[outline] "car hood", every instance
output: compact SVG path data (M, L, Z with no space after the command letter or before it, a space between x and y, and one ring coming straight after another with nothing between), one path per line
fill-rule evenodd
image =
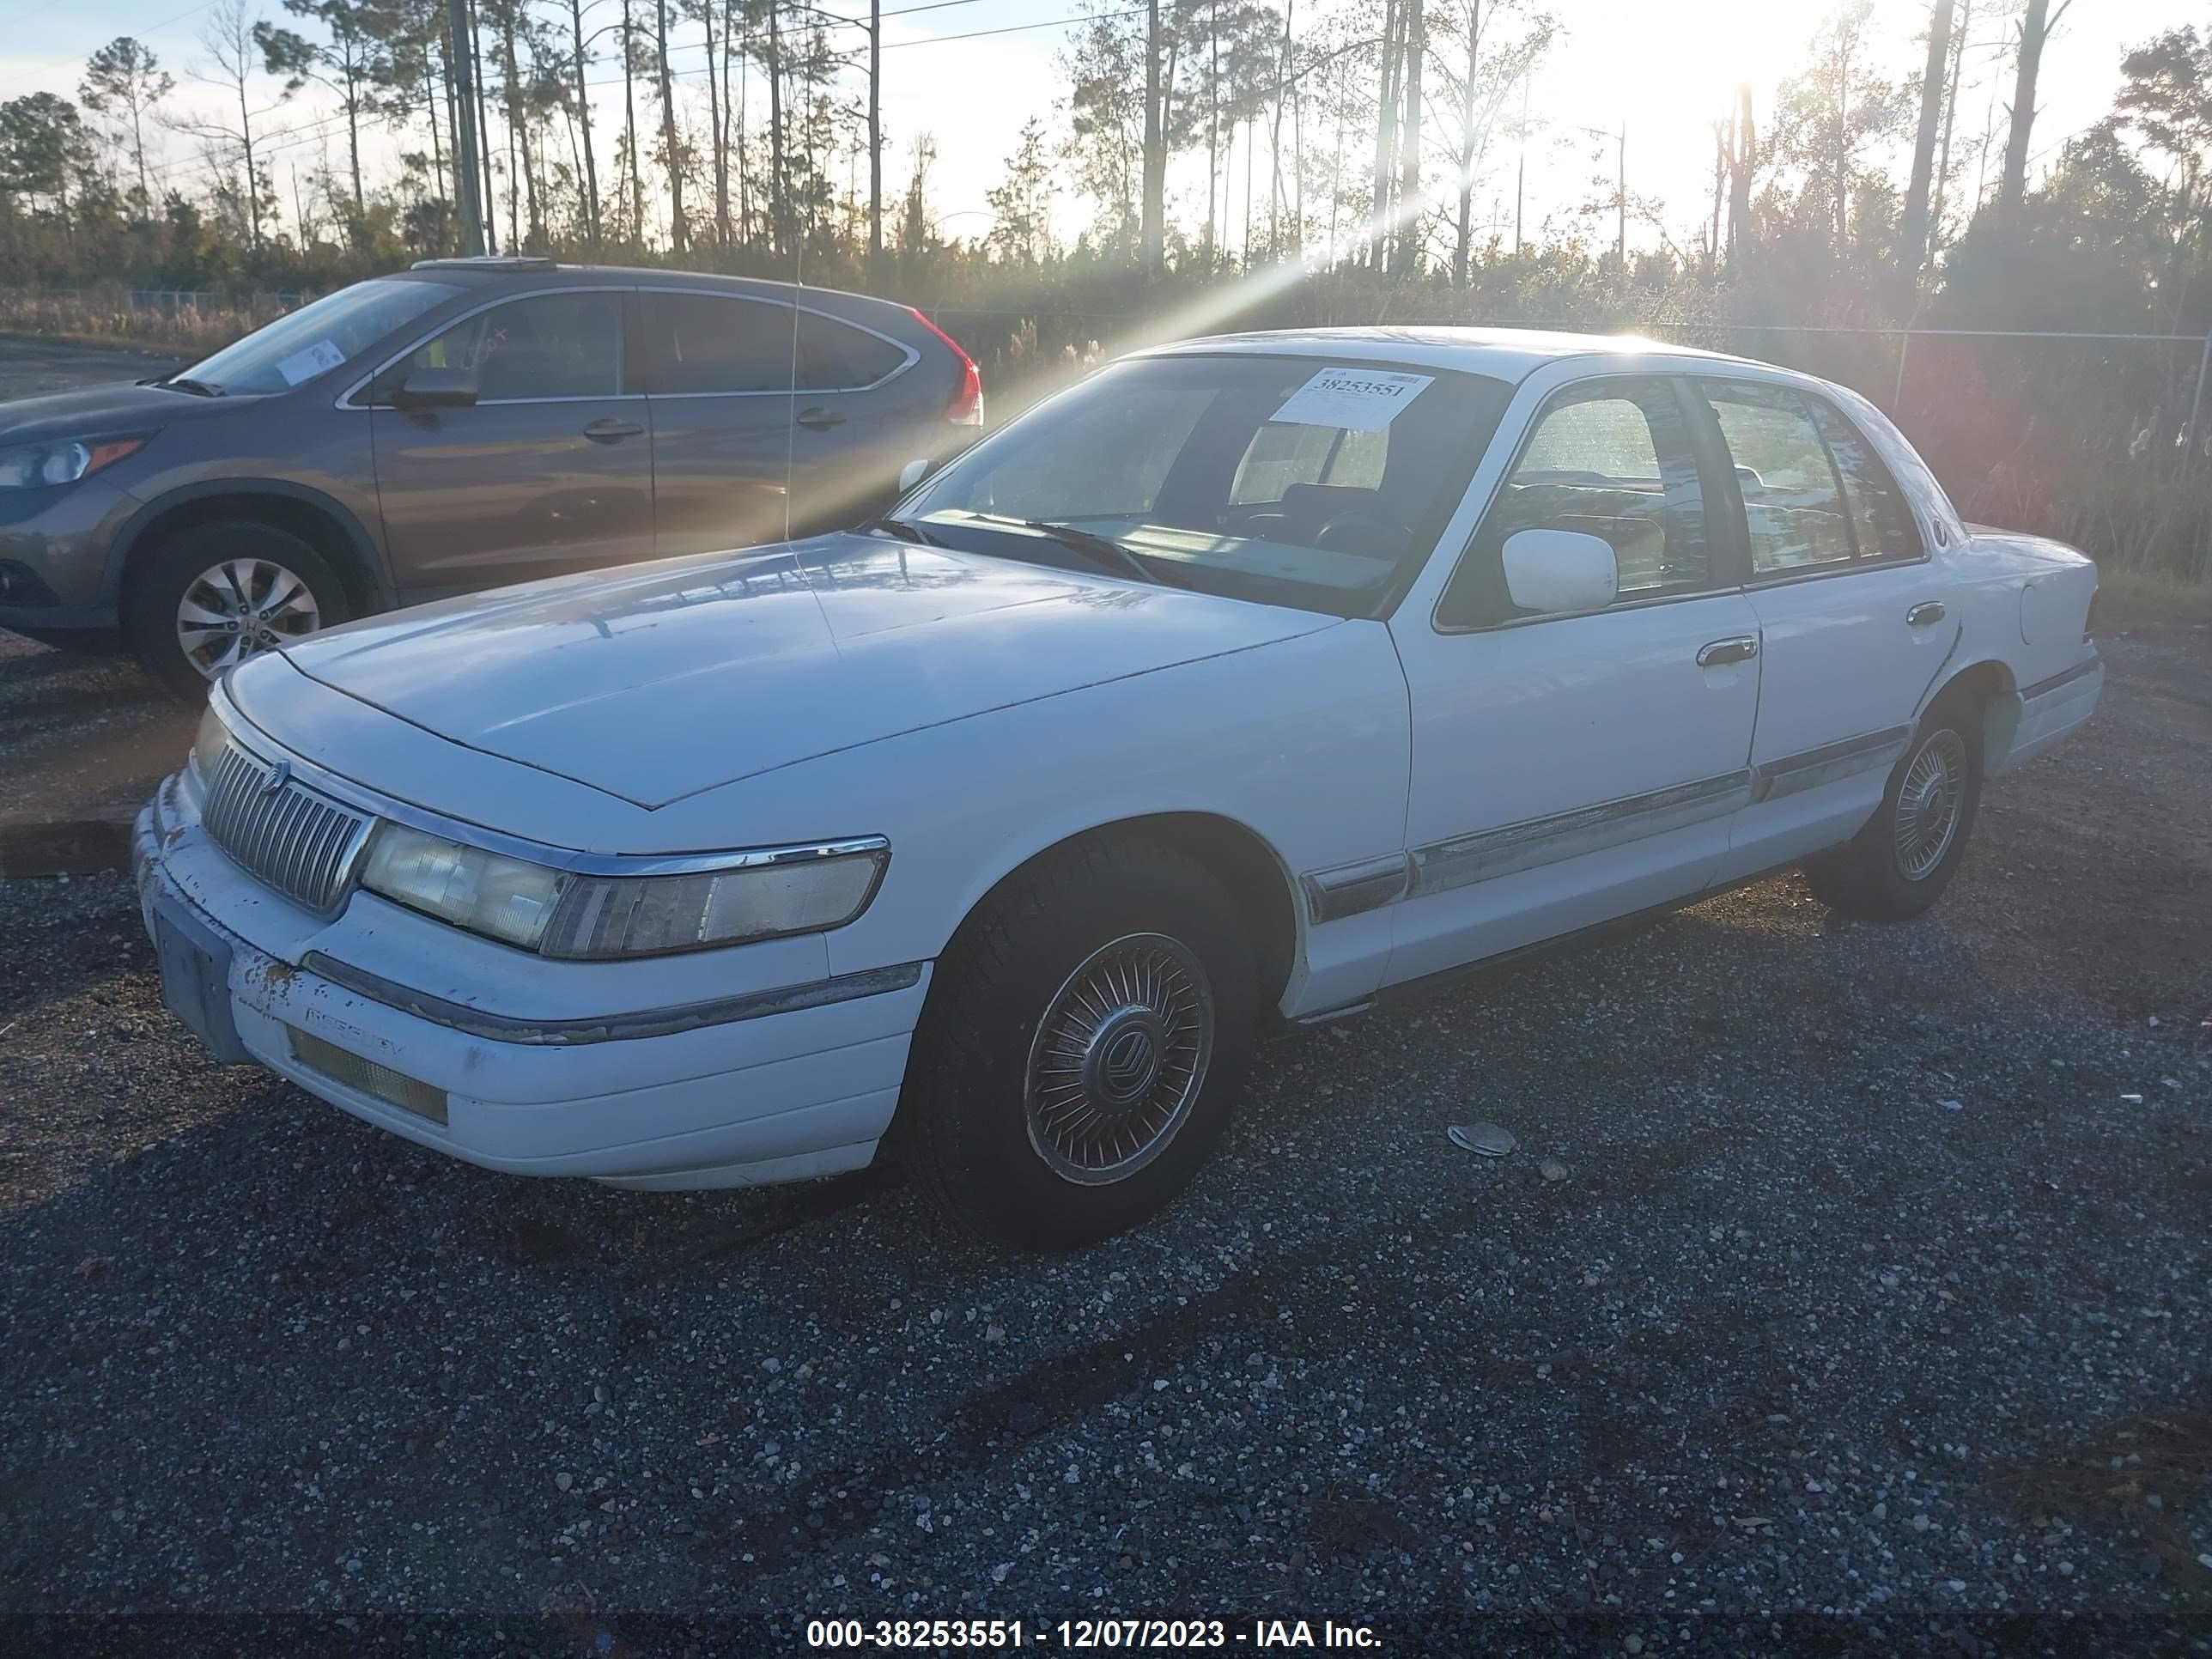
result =
M0 403L0 446L50 439L118 435L231 414L257 398L210 398L126 381Z
M649 809L761 772L995 709L1334 627L1328 617L851 534L781 547L686 559L510 589L367 620L285 648L291 664L313 679L452 741L594 787Z

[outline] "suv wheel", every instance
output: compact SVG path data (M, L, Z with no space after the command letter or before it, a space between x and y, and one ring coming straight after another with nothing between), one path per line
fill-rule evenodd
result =
M307 541L279 527L250 520L229 520L196 526L164 542L139 574L125 603L127 635L139 662L174 696L190 702L204 696L206 685L238 662L349 618L353 611L344 586L329 561Z

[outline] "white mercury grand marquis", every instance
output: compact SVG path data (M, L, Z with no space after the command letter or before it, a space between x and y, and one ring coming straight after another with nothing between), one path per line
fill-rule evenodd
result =
M169 1005L222 1060L258 1062L372 1124L493 1170L670 1189L793 1180L867 1165L890 1137L925 1188L971 1228L1036 1248L1069 1248L1138 1222L1182 1188L1220 1133L1263 1030L1358 1011L1382 994L1794 865L1837 910L1896 920L1929 907L1958 866L1984 781L2041 754L2091 715L2103 674L2087 633L2095 568L2063 544L1968 526L1892 423L1849 391L1759 363L1618 338L1366 327L1197 340L1128 357L1051 398L908 489L888 516L852 533L533 584L358 622L245 662L214 690L191 757L139 818L135 866Z

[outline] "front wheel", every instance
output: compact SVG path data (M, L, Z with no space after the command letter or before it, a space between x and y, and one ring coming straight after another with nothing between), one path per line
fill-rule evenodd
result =
M989 896L941 958L915 1042L900 1113L907 1159L922 1188L965 1230L1021 1248L1065 1251L1124 1231L1157 1212L1186 1186L1224 1129L1255 1043L1258 994L1257 962L1234 902L1220 882L1187 854L1152 842L1083 842L1047 855Z
M233 519L190 527L159 546L137 575L125 603L126 630L138 660L173 696L188 702L204 697L206 686L238 662L348 619L353 612L344 585L327 559L307 541L271 524Z
M1851 842L1806 862L1803 871L1816 897L1841 914L1870 920L1904 921L1924 913L1946 890L1964 853L1976 817L1982 783L1981 709L1963 698L1939 699L1924 715L1907 752L1893 770L1880 808Z

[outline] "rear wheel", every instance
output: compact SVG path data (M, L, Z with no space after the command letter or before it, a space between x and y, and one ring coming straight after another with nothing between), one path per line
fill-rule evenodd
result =
M1978 809L1982 781L1982 706L1973 698L1960 696L1938 700L1926 713L1906 753L1893 770L1880 808L1851 842L1807 862L1803 870L1816 897L1839 913L1869 920L1906 920L1925 912L1947 889L1966 848Z
M193 526L163 543L138 573L125 602L126 632L139 662L173 695L187 702L204 696L206 685L238 662L345 620L353 613L345 586L325 556L302 538L274 526L247 520L228 520Z
M915 1042L901 1117L906 1158L924 1192L965 1230L1022 1248L1063 1251L1133 1227L1165 1206L1188 1182L1224 1128L1255 1039L1257 962L1231 896L1202 865L1170 846L1133 841L1083 842L1048 855L987 899L941 959Z

